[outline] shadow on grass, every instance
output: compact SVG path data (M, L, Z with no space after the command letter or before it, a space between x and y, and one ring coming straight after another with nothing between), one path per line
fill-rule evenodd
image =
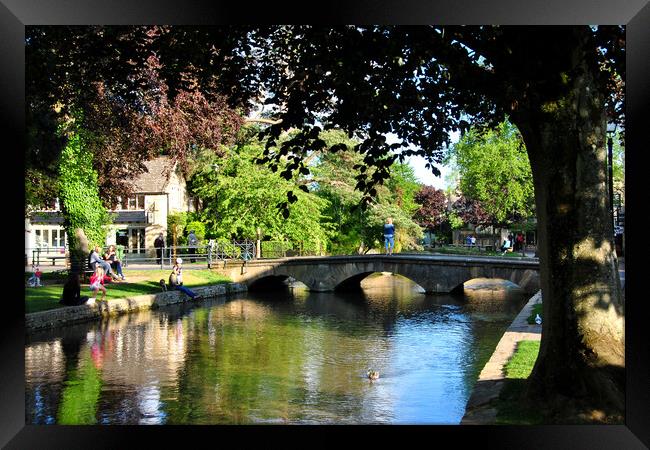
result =
M527 379L505 379L497 403L496 424L521 425L539 425L544 423L544 417L538 408L534 405L529 404L525 397L527 383Z

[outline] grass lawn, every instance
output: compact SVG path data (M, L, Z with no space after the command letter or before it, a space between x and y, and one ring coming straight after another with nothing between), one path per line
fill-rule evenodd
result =
M543 418L539 410L533 407L528 406L521 401L526 385L526 380L530 374L537 358L540 346L540 341L525 340L519 342L515 352L504 368L506 377L505 382L495 406L497 410L496 423L500 424L523 425L532 425L543 423Z
M125 271L127 281L108 283L106 285L107 292L106 296L107 300L131 296L155 293L160 292L159 280L164 279L167 283L170 272L169 268L162 270L139 270ZM46 278L42 276L43 287L35 288L25 287L25 312L30 313L57 308L63 306L58 303L62 294L65 277L62 272L58 277L51 275ZM183 284L188 287L194 287L226 283L232 282L228 278L207 269L203 270L183 270ZM81 295L91 296L87 283L82 283Z

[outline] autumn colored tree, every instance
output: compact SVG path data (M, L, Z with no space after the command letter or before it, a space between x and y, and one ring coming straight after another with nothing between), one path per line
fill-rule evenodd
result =
M447 212L447 198L443 190L439 190L432 186L424 185L415 195L414 200L419 206L413 217L416 222L422 227L431 231L446 220Z

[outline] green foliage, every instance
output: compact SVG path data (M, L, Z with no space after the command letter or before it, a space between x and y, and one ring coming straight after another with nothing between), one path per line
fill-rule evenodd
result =
M448 220L450 225L452 229L459 229L463 227L464 226L464 222L463 221L455 212L451 211L448 215Z
M446 161L454 166L460 177L459 189L464 197L478 201L483 209L493 218L495 224L506 224L520 221L532 215L534 210L534 192L531 169L526 150L521 137L516 127L506 120L498 125L496 129L481 129L474 127L461 137L460 141L451 148Z
M415 201L415 194L420 190L421 185L416 176L413 169L410 165L402 163L394 163L391 167L391 177L387 180L386 185L390 194L390 200L396 204L399 208L407 214L412 215L420 206Z
M180 245L184 242L183 235L187 222L187 212L179 212L177 213L169 213L167 217L167 241L170 245L174 242L176 242L176 245Z
M105 240L106 232L105 226L111 223L111 218L100 200L97 182L97 174L92 165L93 156L84 144L83 132L73 129L68 136L68 141L62 152L59 167L59 188L61 205L65 228L72 248L75 248L74 237L74 230L79 227L83 230L91 245L103 245Z
M322 214L328 204L325 199L299 189L297 180L287 180L267 167L256 164L253 160L260 156L263 150L262 143L255 141L230 150L223 158L213 156L204 160L201 168L194 173L191 181L192 193L201 199L203 208L200 214L201 220L205 225L206 236L218 239L256 239L258 226L264 237L273 240L287 240L320 245L328 241L330 229L327 218ZM287 202L289 196L295 196L298 200L291 205L289 218L283 218L276 205Z
M345 144L348 149L336 152L322 152L312 159L313 163L310 167L313 177L315 193L328 201L326 215L331 218L335 232L331 239L331 254L342 254L365 253L372 249L382 250L383 246L383 225L387 217L392 217L396 230L395 251L417 249L422 233L421 229L411 218L418 206L413 199L420 186L411 167L405 164L395 163L391 166L391 177L385 185L376 187L376 201L364 209L358 207L363 194L355 189L357 182L357 169L363 162L363 157L352 150L358 143L339 131L332 130L319 134L328 146Z

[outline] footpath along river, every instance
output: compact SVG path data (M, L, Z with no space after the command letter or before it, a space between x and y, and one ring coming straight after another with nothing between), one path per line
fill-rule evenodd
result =
M30 333L25 340L26 424L255 424L259 423L298 424L459 424L475 382L502 335L529 297L507 281L496 287L482 281L466 286L464 295L427 295L407 278L379 273L366 279L357 293L313 293L298 287L283 291L247 292L199 302L175 305L101 321ZM369 368L380 372L379 380L371 381L365 375Z

